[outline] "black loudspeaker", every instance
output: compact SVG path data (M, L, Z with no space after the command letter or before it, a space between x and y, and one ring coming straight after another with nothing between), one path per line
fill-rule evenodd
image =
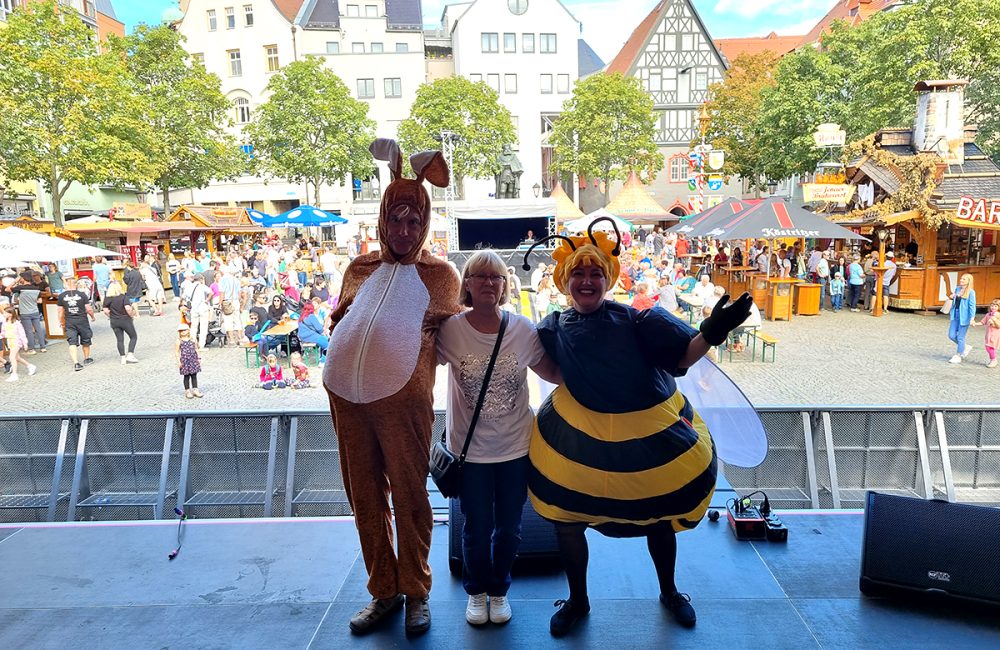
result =
M867 492L860 583L861 592L870 595L899 590L938 594L996 604L1000 602L1000 509L989 507Z
M532 506L529 499L525 503L522 513L521 534L521 541L518 552L518 560L538 560L548 558L553 558L559 567L558 548L554 525L540 517ZM454 575L462 575L462 534L464 523L459 498L449 499L449 570Z

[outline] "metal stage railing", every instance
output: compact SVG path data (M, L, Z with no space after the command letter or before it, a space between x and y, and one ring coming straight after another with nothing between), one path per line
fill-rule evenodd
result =
M341 476L337 440L328 411L255 412L199 412L0 415L0 522L169 519L178 504L193 517L325 516L351 514ZM739 494L762 488L776 507L790 509L862 508L865 490L971 503L1000 505L1000 406L857 406L769 407L758 409L769 438L769 454L758 468L723 467L726 479ZM444 428L444 413L436 413L435 440Z

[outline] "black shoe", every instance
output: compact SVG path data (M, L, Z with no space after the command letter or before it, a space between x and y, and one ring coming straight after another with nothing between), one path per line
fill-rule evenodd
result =
M561 637L567 634L577 623L588 615L590 610L589 601L581 605L578 605L569 600L558 600L553 604L559 608L550 620L550 634L555 637Z
M84 359L84 365L90 365L94 363L94 360L91 358L89 357Z
M666 597L661 593L659 599L664 605L673 615L676 621L683 627L691 628L695 626L696 622L696 613L690 603L690 596L686 594L674 591L670 596Z
M405 632L407 636L413 636L420 635L428 631L431 625L431 621L428 597L421 598L406 596L405 619Z
M83 369L83 365L82 365L79 363L75 363L74 366L74 371L80 371Z
M404 601L404 597L400 593L394 597L386 599L374 599L364 608L355 614L350 621L350 628L353 634L364 634L375 629L391 615L400 609Z

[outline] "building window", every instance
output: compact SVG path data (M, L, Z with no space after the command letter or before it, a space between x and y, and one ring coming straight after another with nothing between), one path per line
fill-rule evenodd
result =
M499 53L499 37L498 33L481 33L482 49L482 53Z
M510 94L517 94L517 74L504 74L504 89L505 93Z
M235 107L236 121L237 124L245 124L249 123L251 118L250 107L250 103L248 99L241 97L236 99L234 103Z
M408 43L402 42L396 42L395 45L395 53L408 53L409 51Z
M384 47L383 43L379 42L372 42L370 52L373 53L384 53Z
M545 33L539 35L540 39L540 46L539 51L542 53L557 53L557 34L543 34Z
M695 72L694 79L694 90L707 90L708 86L708 74L707 70L699 70Z
M326 42L326 54L340 54L340 46L339 42Z
M248 4L249 5L244 5L245 27L251 27L254 25L253 6Z
M368 179L362 179L355 177L353 180L353 197L354 201L379 201L381 198L380 185L377 174Z
M375 94L374 91L374 79L358 79L357 83L358 95L359 98L374 98Z
M504 43L504 52L509 53L516 53L516 33L504 33L503 37Z
M266 70L269 73L277 72L280 68L278 52L278 45L269 45L265 46Z
M401 78L384 78L384 85L385 97L390 98L398 98L402 96L401 87Z
M534 33L526 33L522 35L522 52L527 53L535 53L535 37Z
M378 17L378 9L377 5L365 5L365 16L372 18Z
M500 74L487 74L487 85L488 85L499 94L500 92Z
M353 4L347 4L347 17L356 17L360 16L360 5Z
M233 7L225 7L226 21L226 29L231 30L235 29L236 23L235 15L235 11Z
M482 82L482 74L474 73L473 73L469 75L469 79L474 83L478 83Z
M570 91L570 75L566 74L559 74L557 77L557 92L561 94L568 94Z
M354 42L352 45L352 53L365 53L365 48L364 43L358 42Z
M217 19L215 10L207 10L208 27L209 31L213 32L217 30Z
M682 183L687 182L689 166L688 159L686 156L677 156L670 159L669 167L670 181L672 183Z
M662 77L658 72L654 74L650 74L649 78L646 81L646 87L647 91L652 92L658 92L662 90Z
M230 76L233 77L238 77L242 76L242 67L240 50L229 50Z
M191 59L192 65L199 65L204 67L204 53L191 53Z
M553 74L540 74L540 89L542 94L552 94L553 90Z

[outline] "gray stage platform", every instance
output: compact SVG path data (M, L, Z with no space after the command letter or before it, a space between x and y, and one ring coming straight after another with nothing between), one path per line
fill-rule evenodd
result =
M189 520L181 556L169 563L166 556L174 546L176 524L166 522L38 524L0 527L0 648L377 648L406 646L401 616L384 630L363 638L350 637L347 618L367 600L366 577L351 519L292 519ZM559 573L519 575L511 590L514 618L506 627L472 628L464 622L465 597L460 581L447 574L447 524L436 525L432 554L435 584L432 594L433 629L411 645L429 648L659 647L736 648L1000 648L1000 618L995 610L976 610L964 605L919 605L861 597L857 587L863 515L855 510L830 513L783 513L792 540L786 545L737 542L723 524L707 522L679 538L678 586L691 594L700 620L695 630L680 629L658 603L655 576L642 540L611 540L592 533L590 580L593 612L569 639L553 640L546 629L554 600L566 596L565 580Z

